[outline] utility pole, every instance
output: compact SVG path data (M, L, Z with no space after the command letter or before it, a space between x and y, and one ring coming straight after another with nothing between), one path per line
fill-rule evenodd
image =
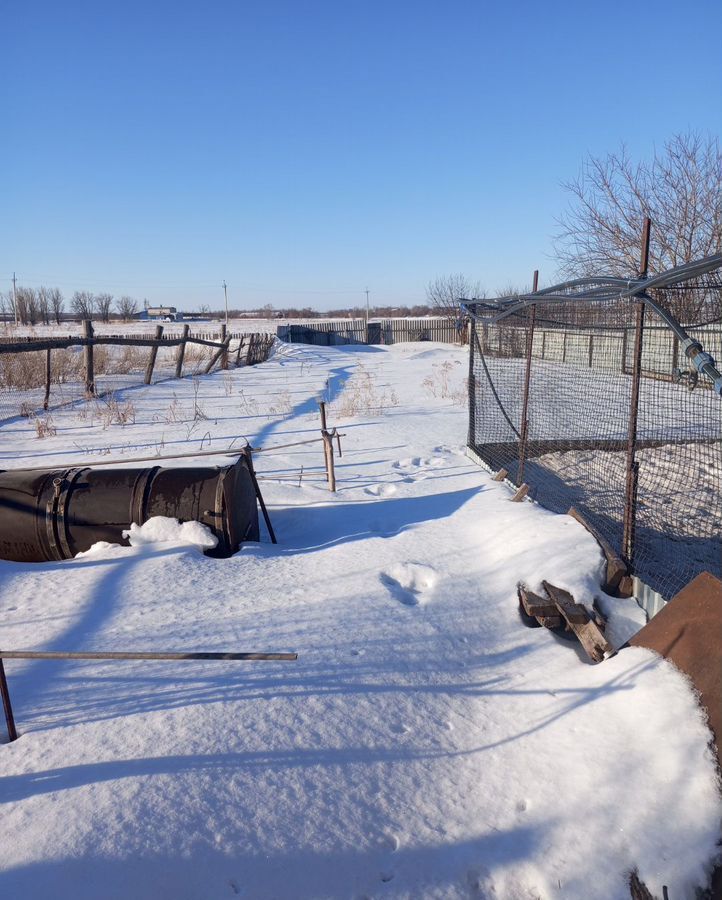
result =
M228 324L228 306L227 289L227 285L225 279L222 285L224 290L225 304L225 321L226 327Z
M16 328L18 325L18 315L16 297L16 275L14 271L12 280L13 284L13 305L15 324Z
M365 289L366 299L366 326L368 330L369 318L369 289L367 288Z

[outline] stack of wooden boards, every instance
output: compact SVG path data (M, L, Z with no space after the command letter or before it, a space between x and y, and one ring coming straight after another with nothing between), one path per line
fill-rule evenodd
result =
M536 620L538 624L551 629L562 629L574 632L589 657L595 662L600 662L615 652L604 636L605 619L594 609L591 616L586 607L575 602L574 597L567 591L553 585L546 581L541 581L546 597L541 596L531 591L523 584L518 584L518 591L520 606L527 618Z

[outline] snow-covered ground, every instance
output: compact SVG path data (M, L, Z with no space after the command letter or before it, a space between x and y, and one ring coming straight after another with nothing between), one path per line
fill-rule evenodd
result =
M390 348L281 346L272 360L259 366L127 392L119 402L133 401L135 423L123 426L69 407L52 414L57 433L39 440L32 422L17 419L0 427L0 466L7 468L226 447L244 437L263 448L318 436L318 398L329 400L329 422L344 434L335 496L324 486L320 443L257 454L256 465L279 543L246 545L230 560L209 559L179 530L176 542L147 542L175 531L152 526L129 546L103 545L75 560L44 564L0 563L0 640L4 648L147 650L296 650L297 662L7 662L21 738L0 748L0 896L11 898L437 898L627 898L627 876L634 867L656 896L690 897L707 879L719 840L722 803L706 724L689 684L672 666L641 649L625 649L596 667L587 662L577 644L520 623L515 584L550 579L589 604L596 595L610 615L609 637L619 647L642 623L635 603L600 597L601 556L593 539L576 521L528 503L511 504L509 491L464 457L466 354L453 346L402 344Z

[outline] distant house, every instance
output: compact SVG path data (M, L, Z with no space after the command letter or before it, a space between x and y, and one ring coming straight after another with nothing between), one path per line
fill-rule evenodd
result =
M179 312L176 307L168 306L162 306L160 307L148 307L136 314L136 319L141 320L170 321L183 321L183 312Z

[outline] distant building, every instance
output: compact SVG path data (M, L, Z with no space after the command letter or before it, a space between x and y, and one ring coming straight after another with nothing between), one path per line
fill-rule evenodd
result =
M168 306L162 306L160 307L148 307L136 314L136 319L141 320L170 321L183 321L183 312L179 312L176 307Z

